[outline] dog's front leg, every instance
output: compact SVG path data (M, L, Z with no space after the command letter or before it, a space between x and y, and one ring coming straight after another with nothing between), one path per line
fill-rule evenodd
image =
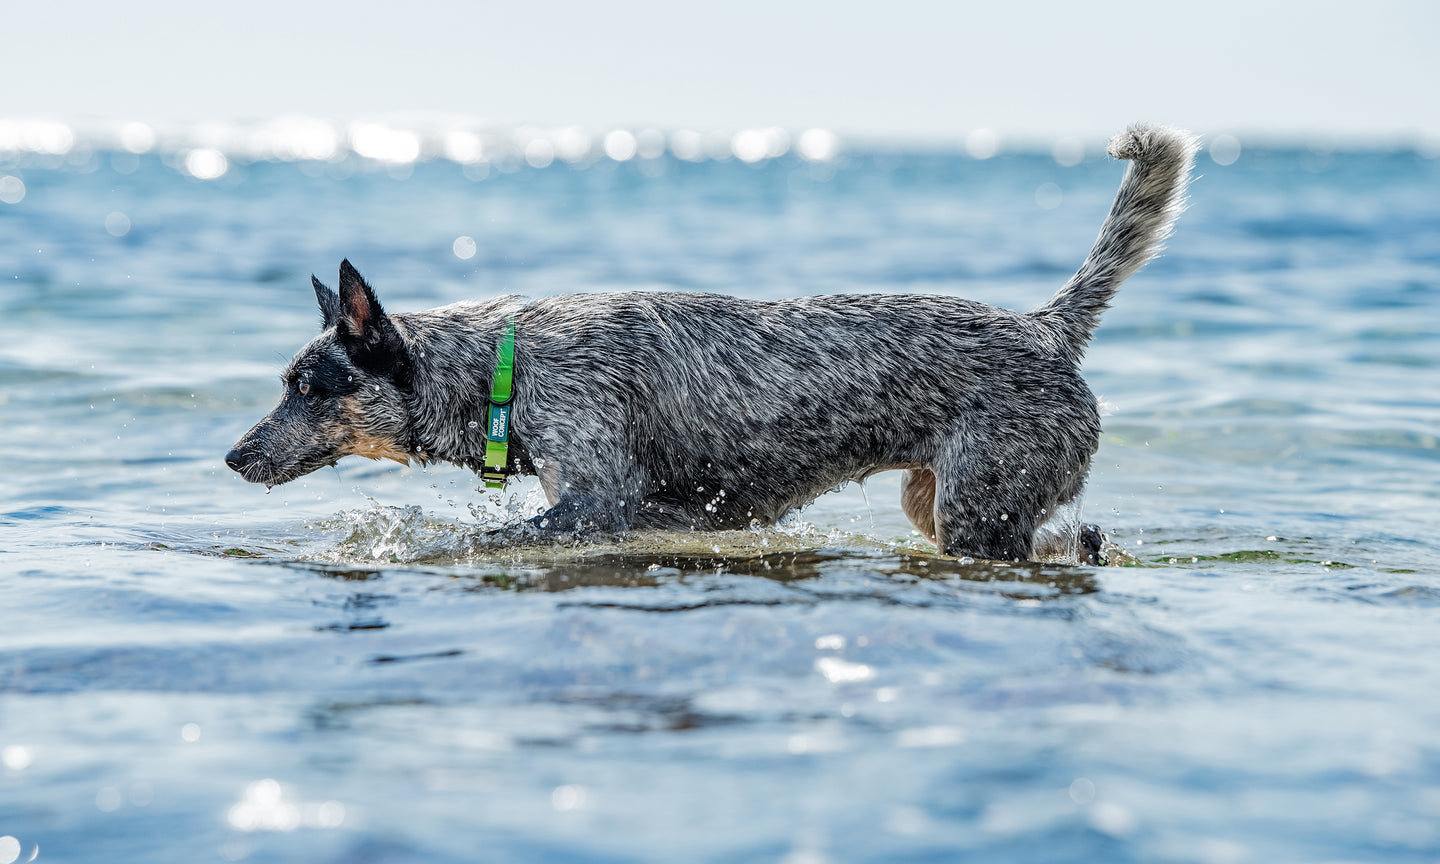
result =
M534 518L486 534L493 543L544 543L601 537L627 531L633 523L644 482L644 474L625 429L615 421L630 415L621 405L600 406L568 417L530 416L536 430L525 437L527 451L535 465L550 508Z
M550 508L537 516L522 522L484 532L479 537L479 545L496 546L563 542L598 539L617 534L628 529L630 520L616 499L607 496L568 491Z
M562 496L551 508L532 519L481 532L471 538L472 546L489 548L519 545L548 544L600 539L618 534L628 529L629 523L623 511L603 497L573 493Z
M638 483L632 467L624 465L611 466L593 457L581 462L588 470L570 469L551 459L540 471L541 482L552 507L539 515L523 522L485 533L486 541L503 544L528 543L546 543L613 536L629 529L633 523L639 496L636 488Z
M524 523L534 532L543 535L577 536L581 535L617 533L625 530L630 526L624 507L614 497L566 491L550 509Z

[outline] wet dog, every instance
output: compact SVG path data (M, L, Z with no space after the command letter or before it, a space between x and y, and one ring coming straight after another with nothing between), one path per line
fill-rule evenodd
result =
M914 525L946 555L1007 560L1032 558L1044 525L1080 495L1101 432L1097 403L1077 369L1085 348L1119 284L1152 258L1181 210L1196 143L1187 134L1161 127L1137 125L1111 140L1109 154L1131 162L1094 246L1076 273L1048 303L1026 314L941 296L849 295L758 301L698 293L625 293L564 296L531 301L511 296L405 314L386 314L373 290L347 260L341 264L337 294L311 277L323 317L322 330L285 369L283 400L226 455L226 463L250 482L280 485L349 455L483 467L489 399L502 333L515 321L510 474L538 474L550 510L499 535L500 540L545 539L646 528L715 530L770 524L828 490L888 469L905 469L901 506Z

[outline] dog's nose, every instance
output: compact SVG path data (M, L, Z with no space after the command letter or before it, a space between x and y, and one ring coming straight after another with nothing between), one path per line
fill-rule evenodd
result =
M237 472L241 471L242 465L242 455L237 447L228 452L225 457L225 462L228 467Z

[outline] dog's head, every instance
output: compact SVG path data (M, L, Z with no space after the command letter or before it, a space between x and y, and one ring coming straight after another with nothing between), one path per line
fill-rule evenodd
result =
M226 464L248 481L269 486L283 484L350 455L392 459L404 463L410 460L410 421L405 396L410 380L410 361L406 346L394 322L385 314L372 289L346 259L340 266L338 295L312 276L312 282L323 318L321 333L295 355L281 376L284 390L280 403L236 444L225 457Z

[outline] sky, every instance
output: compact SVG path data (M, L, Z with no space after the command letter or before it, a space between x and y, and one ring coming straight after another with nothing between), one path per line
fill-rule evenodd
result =
M992 2L712 0L563 0L500 4L436 0L405 3L308 3L303 0L249 0L242 4L141 0L132 2L8 3L0 35L0 117L62 120L70 123L141 121L155 125L248 121L298 114L338 121L403 117L474 117L498 124L729 129L758 127L829 128L846 135L899 139L946 139L982 127L1017 136L1102 135L1137 119L1170 123L1205 133L1279 137L1440 138L1440 1L1370 0L1362 4L1290 0Z

